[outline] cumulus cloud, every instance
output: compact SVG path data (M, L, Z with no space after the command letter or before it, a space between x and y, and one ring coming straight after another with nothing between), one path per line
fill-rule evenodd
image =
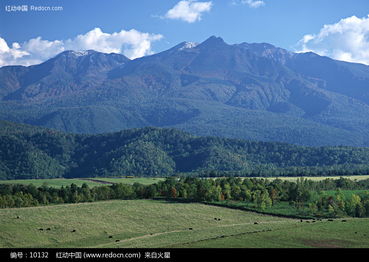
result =
M152 34L140 32L134 29L128 31L122 30L120 32L108 33L103 32L100 28L96 28L84 34L79 35L71 39L63 40L55 40L53 41L45 40L40 37L31 39L21 44L16 42L12 43L11 48L4 39L0 37L0 66L11 65L26 65L26 66L40 63L54 56L63 51L68 50L82 51L85 50L94 50L106 53L121 53L132 59L144 56L152 53L151 44L154 41L160 40L163 36L159 34Z
M236 6L239 5L246 5L251 8L257 8L261 7L265 5L265 2L261 0L233 0L231 3L231 4Z
M168 11L164 17L164 18L182 20L186 22L191 23L201 20L201 17L204 12L208 12L210 11L212 7L212 3L211 1L207 2L197 2L193 0L185 0L178 2L173 8Z
M314 52L323 56L328 56L338 60L361 63L369 65L369 14L367 17L361 18L354 16L342 19L335 24L324 25L318 34L307 34L298 42L297 47L298 52Z

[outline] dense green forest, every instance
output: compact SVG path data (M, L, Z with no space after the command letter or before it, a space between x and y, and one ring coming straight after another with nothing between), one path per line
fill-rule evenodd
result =
M79 187L74 184L65 187L57 188L44 185L38 188L33 185L7 184L0 184L0 208L11 207L22 207L53 204L88 202L115 199L150 199L159 197L179 201L192 201L219 204L229 207L228 200L243 204L247 204L251 209L262 212L282 203L288 203L295 216L324 217L340 217L344 216L363 217L369 217L369 192L364 190L369 189L369 179L360 181L342 178L334 180L330 179L319 181L313 181L302 178L295 182L285 181L278 179L274 180L251 178L225 178L209 179L188 177L184 178L176 178L172 177L154 184L146 185L136 183L132 185L126 184L114 184L110 186L102 186L90 188L86 183ZM327 195L323 192L335 190L334 194ZM361 192L357 193L343 194L349 190Z
M59 177L71 178L76 177L117 177L129 175L138 176L167 176L178 175L201 176L320 176L331 176L369 174L369 148L345 147L306 147L274 142L261 142L213 137L197 137L175 129L147 128L125 130L120 132L95 135L68 134L53 130L8 122L0 120L0 179L54 178Z

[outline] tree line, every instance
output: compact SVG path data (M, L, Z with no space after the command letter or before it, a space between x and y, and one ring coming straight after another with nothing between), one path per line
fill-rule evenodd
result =
M9 184L0 184L0 208L24 207L53 204L91 202L96 201L118 199L148 199L159 198L183 200L201 202L217 202L236 201L249 204L257 210L263 211L281 202L288 202L291 207L313 216L344 216L369 217L369 192L361 193L356 193L355 190L369 190L369 180L355 181L345 178L335 179L327 179L320 181L313 181L302 178L294 182L277 179L273 180L254 178L219 178L215 179L188 177L176 178L171 177L152 185L143 185L138 183L130 184L118 184L99 186L90 188L86 183L79 187L73 184L59 188L50 187L46 185L39 187L33 185ZM334 190L334 194L327 195L323 192ZM345 194L350 189L353 193Z
M176 129L146 128L126 130L114 133L95 135L84 135L68 134L57 131L0 121L0 179L22 179L94 177L119 177L129 175L155 177L177 176L182 174L200 177L212 177L233 176L237 177L282 176L329 176L360 175L369 174L369 148L341 147L310 147L291 145L285 143L252 141L214 137L196 137Z

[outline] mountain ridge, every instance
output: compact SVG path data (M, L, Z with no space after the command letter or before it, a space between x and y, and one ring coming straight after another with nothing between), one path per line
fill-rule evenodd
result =
M278 141L306 145L338 145L369 146L369 66L338 61L311 53L293 53L266 43L244 43L229 45L222 38L213 36L198 44L181 43L168 50L148 56L131 60L119 54L105 54L90 50L85 52L66 51L39 65L27 67L12 66L0 68L0 119L54 128L64 131L82 133L99 133L146 126L169 127L177 128L199 135L210 135L268 141Z

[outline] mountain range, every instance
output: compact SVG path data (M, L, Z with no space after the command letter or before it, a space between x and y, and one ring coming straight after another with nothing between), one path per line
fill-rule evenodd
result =
M82 52L66 51L38 65L28 66L5 66L0 69L0 119L57 129L64 132L94 134L149 126L181 129L192 134L264 141L275 141L312 146L332 145L369 146L369 66L339 61L312 53L294 53L266 43L255 43L227 44L221 38L213 36L201 43L184 42L166 51L132 60L120 54L106 54L90 50Z

